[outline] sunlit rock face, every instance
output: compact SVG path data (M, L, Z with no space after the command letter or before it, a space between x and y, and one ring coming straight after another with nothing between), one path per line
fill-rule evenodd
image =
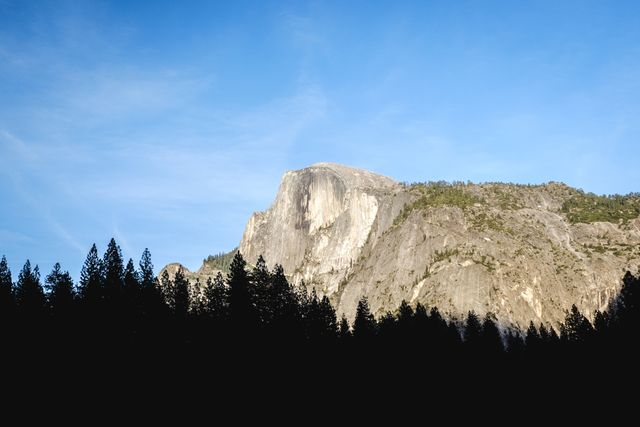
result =
M309 285L314 286L326 294L336 294L345 272L350 270L359 258L374 228L381 204L387 205L390 197L402 188L391 179L365 171L334 164L321 163L302 170L287 172L283 178L274 204L265 212L255 213L249 221L239 248L249 262L254 262L261 253L269 263L280 263L296 282L303 280Z
M562 203L576 191L562 184L552 183L536 186L500 184L459 184L463 200L444 197L424 198L426 187L402 185L389 178L362 170L329 163L319 163L305 169L287 172L283 177L274 203L267 211L256 213L249 219L239 249L251 264L262 254L269 264L281 263L294 284L304 280L307 287L330 297L340 313L352 317L359 299L365 295L377 316L396 309L402 300L436 307L453 317L463 317L470 309L480 314L493 312L502 323L526 327L530 321L557 324L573 303L588 315L606 307L619 288L621 277L627 269L635 272L640 262L640 221L571 223L561 211ZM426 203L414 205L422 197Z

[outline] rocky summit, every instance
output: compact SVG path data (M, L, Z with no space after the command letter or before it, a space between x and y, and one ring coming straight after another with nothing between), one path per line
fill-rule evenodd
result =
M262 254L269 264L281 263L294 284L302 283L329 297L339 313L352 319L359 299L365 295L376 316L395 310L403 300L438 308L448 316L460 318L472 310L479 314L493 313L502 324L525 327L531 322L557 325L573 303L586 315L605 308L618 291L624 271L636 272L640 261L640 196L632 194L627 196L598 196L555 182L539 185L450 183L438 182L407 184L363 170L330 163L319 163L305 169L284 173L274 204L264 212L256 212L248 221L239 249L251 265ZM190 276L204 278L216 273L223 257L219 255Z

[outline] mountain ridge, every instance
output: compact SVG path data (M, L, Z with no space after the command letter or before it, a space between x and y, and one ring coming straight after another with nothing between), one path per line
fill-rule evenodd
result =
M637 216L640 204L634 195L604 197L591 195L558 182L536 185L490 183L399 183L390 178L367 171L332 163L318 163L309 167L284 173L275 201L266 211L254 213L248 222L238 249L251 264L262 254L269 264L281 263L291 280L330 298L340 313L352 317L357 303L362 296L368 297L372 310L378 315L395 310L402 300L437 307L451 317L462 317L471 310L481 314L492 312L504 323L525 327L529 321L557 324L574 302L586 315L605 307L620 287L620 279L627 269L635 270L640 262L640 223ZM612 221L579 222L593 213Z

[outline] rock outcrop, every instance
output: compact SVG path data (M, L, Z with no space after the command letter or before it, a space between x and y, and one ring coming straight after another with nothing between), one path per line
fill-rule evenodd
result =
M365 295L377 316L397 308L402 300L436 307L451 316L460 317L472 309L481 315L492 311L502 323L526 327L530 321L555 324L564 318L565 311L574 303L586 314L605 308L619 288L621 278L627 269L634 271L640 262L640 219L582 223L569 220L565 208L565 201L584 194L558 182L535 186L504 184L400 184L389 178L366 171L328 163L320 163L305 169L287 172L283 177L275 202L267 211L255 213L248 222L239 249L249 263L254 263L261 253L270 265L281 263L294 283L304 282L320 294L329 296L339 311L352 318L358 299Z

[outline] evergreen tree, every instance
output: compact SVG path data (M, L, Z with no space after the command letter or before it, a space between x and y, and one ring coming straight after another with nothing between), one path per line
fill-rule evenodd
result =
M124 274L124 266L122 254L120 248L116 243L115 239L112 238L109 243L105 252L102 263L103 271L103 286L105 298L112 309L117 310L121 308Z
M312 342L316 342L321 335L322 324L321 323L320 306L316 290L312 289L309 297L303 309L304 311L305 335L308 340Z
M523 340L519 333L515 331L509 331L506 337L507 345L507 351L510 357L517 359L523 355L525 350L525 345Z
M148 249L146 247L142 255L141 259L139 263L140 273L139 277L140 281L140 284L143 289L152 288L155 284L155 277L153 271L154 266L151 260L151 255Z
M623 279L623 283L620 292L613 305L612 316L611 322L615 325L614 333L619 344L623 344L629 350L634 350L628 346L634 347L630 343L629 336L634 336L640 328L640 276L637 278L627 271Z
M528 351L537 351L540 346L541 339L540 335L533 322L531 321L526 334L525 341Z
M141 315L145 317L156 317L160 316L165 312L166 308L163 298L162 292L153 271L154 269L149 250L146 247L142 254L139 264L139 277L141 292Z
M609 316L607 312L601 312L599 309L594 316L594 322L593 327L596 333L603 334L607 332L609 325Z
M0 321L10 316L14 309L15 305L13 294L13 289L12 276L5 256L3 255L0 261Z
M362 297L358 303L355 320L354 319L353 336L360 341L365 341L374 337L376 332L376 323L374 317L370 311L368 301L366 297Z
M592 326L585 316L581 314L575 304L574 304L565 319L564 328L564 335L567 342L574 343L585 341L591 338L593 330Z
M207 281L204 292L205 306L205 312L207 316L215 320L220 321L227 319L227 307L228 291L222 275L219 271L214 279L209 278Z
M271 282L269 299L273 312L272 324L273 322L273 330L277 334L281 334L283 338L301 337L303 334L303 328L301 316L301 301L306 300L306 290L304 291L305 297L299 300L298 295L287 280L282 265L276 264L271 274ZM304 283L300 286L304 287Z
M492 313L487 313L483 321L481 335L481 344L483 353L487 357L491 357L499 355L503 350L502 338L496 322L496 316Z
M396 317L394 314L388 311L384 316L382 316L378 322L378 334L379 338L387 342L391 341L392 339L396 337L396 325L397 327Z
M172 293L173 291L172 300L172 308L174 313L178 318L183 319L187 316L190 304L189 291L189 282L185 275L181 266L176 272L173 280Z
M344 341L348 340L351 336L351 332L350 328L349 323L346 317L343 315L341 318L339 326L339 330L338 334L340 339Z
M538 329L538 334L541 345L545 346L549 344L551 337L550 338L550 333L546 326L542 323L541 323Z
M251 284L249 291L253 298L252 298L260 318L261 323L266 324L270 323L274 317L276 309L276 303L273 299L271 276L266 263L262 255L260 255L251 273Z
M173 286L173 282L170 277L167 269L164 269L161 274L159 283L162 294L162 298L165 304L170 307L174 307L174 303L173 299L174 297Z
M413 309L405 300L402 300L398 309L398 335L399 339L404 340L410 339L414 334Z
M256 317L249 289L250 284L246 268L246 263L239 250L233 258L227 280L229 291L229 308L232 324L240 339L247 334L253 332L256 326Z
M320 316L320 336L325 339L331 339L336 338L337 334L337 319L335 310L331 304L327 296L323 296L319 303L318 311Z
M73 313L75 302L76 294L73 281L68 271L63 272L59 263L56 263L51 272L46 278L45 282L48 295L48 304L53 315L57 317L69 318Z
M477 315L474 311L470 311L467 316L465 328L464 333L465 344L470 348L476 349L478 348L482 330L482 326Z
M457 350L460 338L457 328L453 335L449 329L449 326L440 313L436 306L430 309L429 320L429 328L428 333L432 342L431 349L441 354L450 353Z
M430 328L430 319L427 311L425 307L419 302L416 306L413 318L415 332L414 333L418 341L418 344L423 348L420 350L424 351L427 343L428 336L431 333Z
M35 320L43 314L46 302L44 291L40 281L40 274L38 265L32 270L31 265L28 259L19 274L15 293L17 308L21 314L30 320Z
M548 330L549 334L549 338L548 342L551 347L555 346L560 343L560 339L557 333L553 327L550 327Z
M594 341L599 351L603 352L610 347L611 337L612 332L610 328L610 319L608 313L597 310L594 316L594 320L593 327L594 331L593 335L594 337Z
M138 272L136 270L132 259L129 259L124 271L123 284L123 296L128 313L131 315L137 314L141 309L142 295L142 289Z
M90 311L102 301L103 295L101 270L102 272L102 264L98 256L96 245L93 244L85 261L81 272L79 286L79 294L84 303L86 308Z
M445 341L447 345L446 347L449 351L452 354L459 350L462 343L462 339L461 332L459 326L456 321L453 320L447 323L446 330L446 337Z

